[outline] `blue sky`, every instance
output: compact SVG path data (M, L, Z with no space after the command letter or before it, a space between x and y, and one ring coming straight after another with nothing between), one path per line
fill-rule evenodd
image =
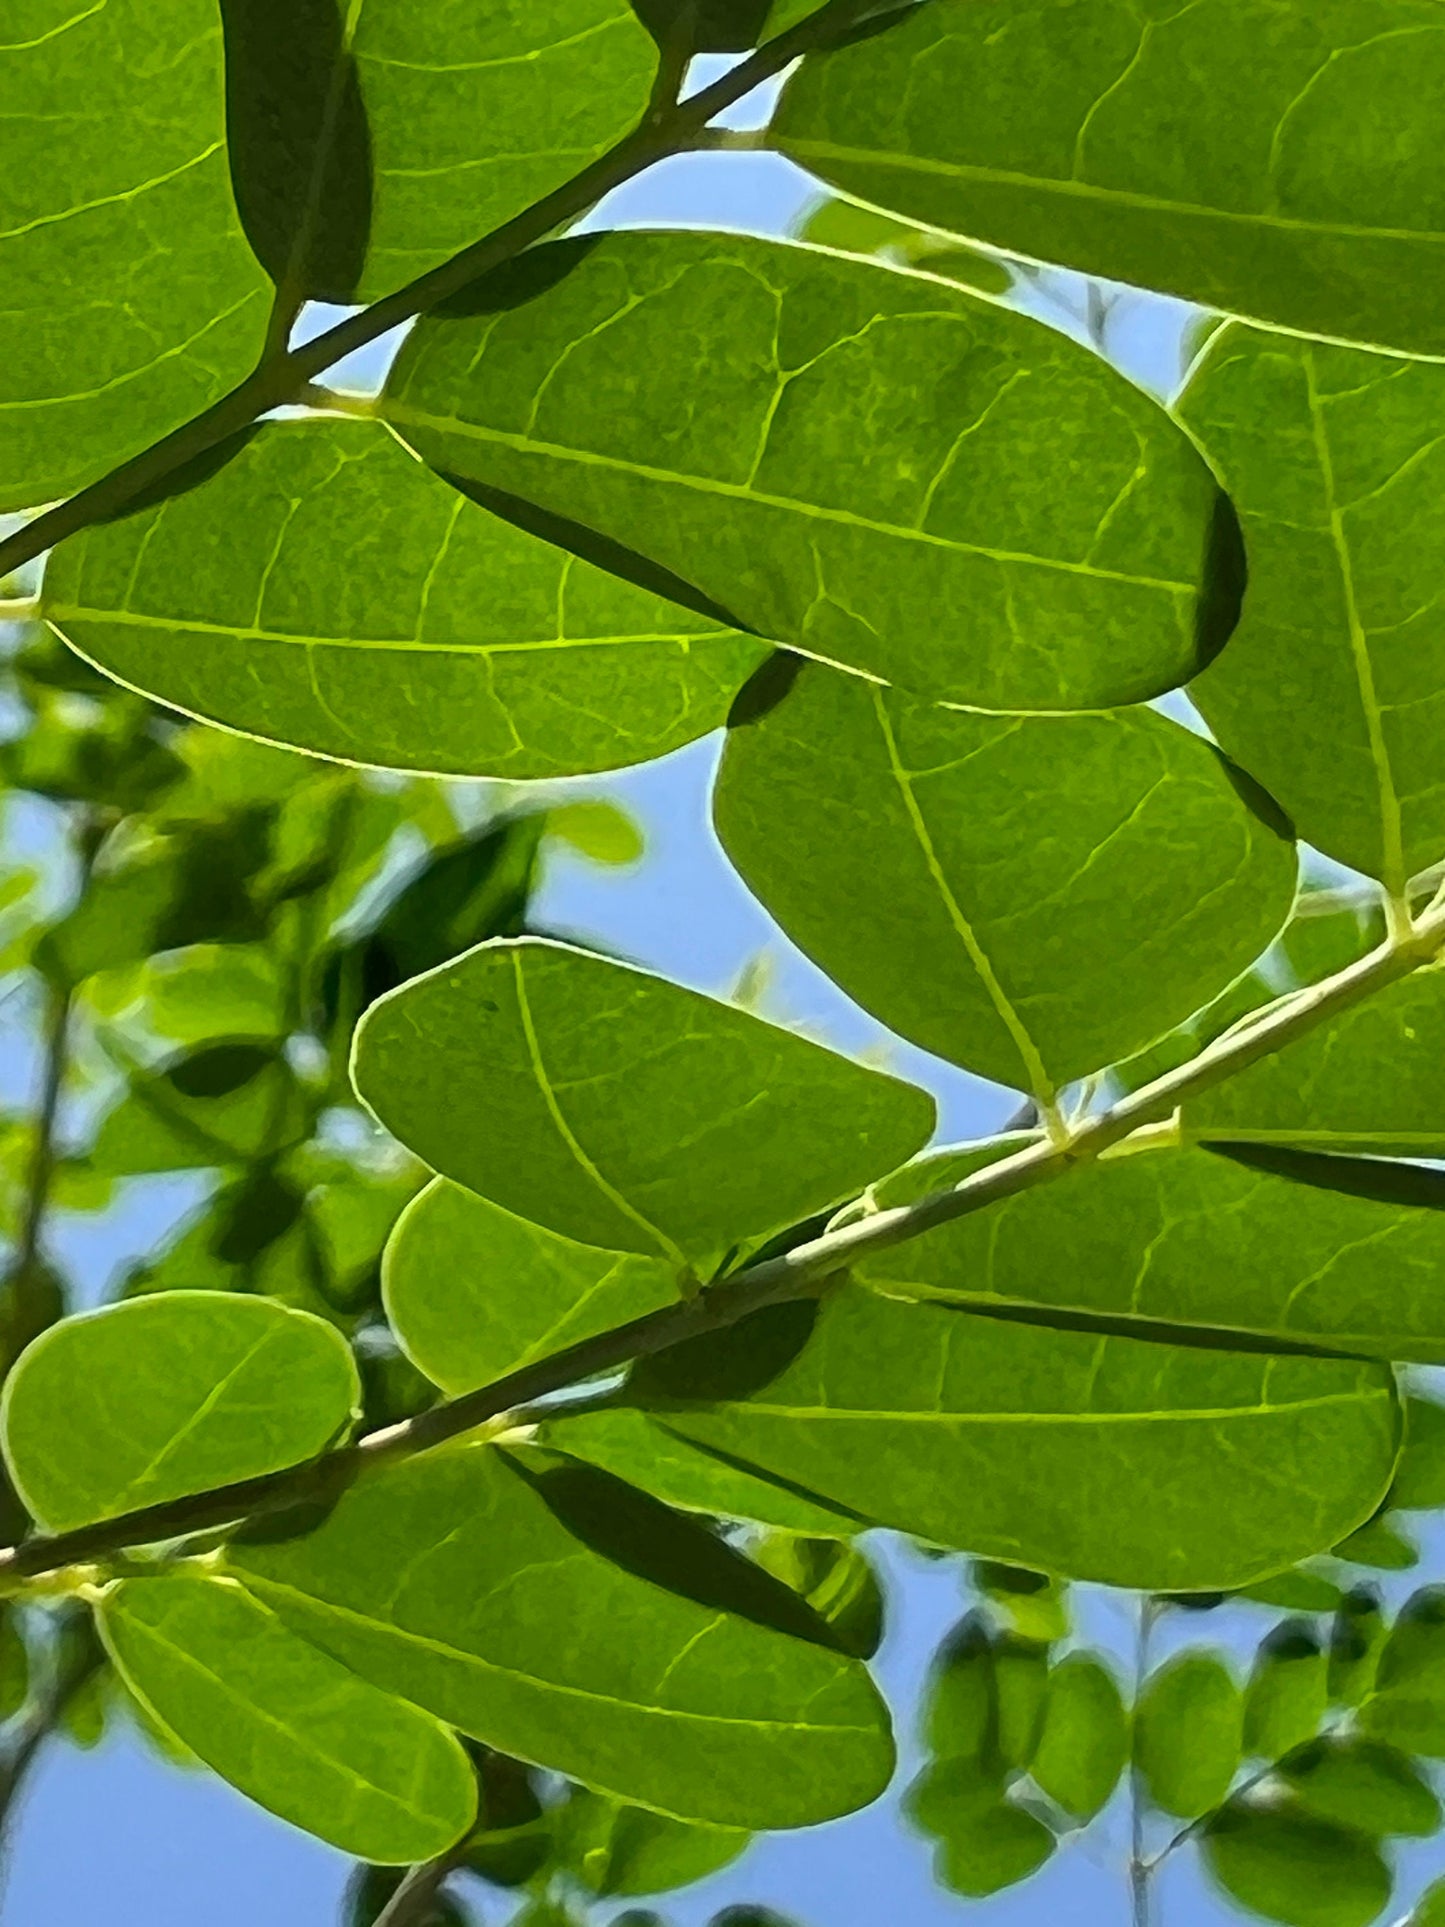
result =
M266 1815L209 1775L175 1773L123 1731L90 1753L54 1746L36 1774L17 1829L0 1927L96 1927L329 1927L350 1866L340 1855ZM614 779L580 781L566 788L620 799L645 827L647 857L630 871L601 871L562 851L554 854L537 914L546 924L608 945L699 989L726 994L748 964L765 955L766 1012L853 1051L880 1051L939 1098L944 1139L982 1135L1000 1126L1016 1101L1011 1095L890 1039L791 948L728 868L709 826L705 801L719 746L711 740ZM761 1842L739 1866L681 1897L659 1903L678 1927L697 1927L730 1900L763 1899L811 1927L943 1927L973 1920L980 1927L1101 1927L1126 1921L1123 1813L1023 1888L972 1907L932 1886L927 1847L906 1832L891 1801L843 1823ZM809 181L786 162L759 154L693 156L664 163L608 203L593 222L715 224L775 232L785 229L811 197ZM879 1665L908 1750L912 1705L932 1648L963 1607L959 1565L930 1565L894 1541L880 1540L890 1583L890 1630ZM178 1201L153 1188L67 1243L92 1298L118 1258L151 1244ZM1141 299L1122 318L1116 341L1137 379L1163 390L1178 369L1179 305ZM1160 1927L1215 1927L1230 1916L1185 1853L1159 1885ZM1165 1624L1160 1646L1189 1637L1226 1637L1241 1650L1269 1624L1264 1612L1244 1607ZM1086 1635L1123 1657L1133 1646L1129 1603L1124 1598L1082 1588L1079 1601ZM368 385L380 365L374 349L339 378ZM1438 1870L1439 1848L1413 1854L1417 1879ZM484 1902L488 1927L506 1917L501 1902Z

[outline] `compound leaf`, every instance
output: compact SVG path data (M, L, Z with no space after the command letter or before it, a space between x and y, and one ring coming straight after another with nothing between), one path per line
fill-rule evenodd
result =
M6 1382L0 1417L6 1461L25 1503L43 1526L55 1532L301 1463L325 1449L349 1424L360 1401L356 1365L342 1336L321 1319L262 1299L178 1290L80 1314L54 1325L30 1345Z
M566 1237L709 1272L729 1248L799 1221L848 1196L916 1150L929 1133L933 1104L923 1093L737 1010L625 965L554 942L525 939L484 944L373 1004L359 1029L354 1064L356 1087L384 1124L445 1176Z
M940 280L821 250L730 235L620 233L569 239L532 251L417 327L404 345L382 402L386 415L433 466L574 522L573 547L602 536L673 572L747 628L927 695L995 707L1066 708L1147 698L1199 669L1233 627L1240 582L1236 524L1215 483L1177 427L1099 359L1043 325Z
M735 692L763 654L763 644L576 557L480 506L427 471L380 424L328 419L263 425L199 486L122 519L94 526L58 550L46 571L45 611L75 649L113 676L191 714L274 741L349 761L439 772L533 778L596 770L657 756L721 724Z
M1077 715L984 715L915 704L879 687L808 664L761 718L730 730L713 808L720 838L745 879L794 940L860 1003L910 1040L988 1077L1051 1098L1060 1086L1156 1039L1210 999L1264 950L1290 912L1297 866L1292 840L1249 808L1238 779L1213 748L1149 710ZM859 896L859 874L888 878L888 889Z
M103 1635L121 1673L148 1712L214 1770L271 1811L351 1854L382 1863L407 1863L442 1853L467 1831L476 1813L475 1773L455 1736L429 1715L365 1682L286 1627L272 1611L233 1581L178 1574L125 1581L106 1595L99 1612Z

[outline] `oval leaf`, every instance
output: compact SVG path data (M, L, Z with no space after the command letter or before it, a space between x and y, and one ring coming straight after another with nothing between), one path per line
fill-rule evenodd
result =
M1305 1623L1285 1621L1268 1634L1258 1650L1244 1694L1243 1747L1247 1754L1276 1761L1314 1736L1327 1709L1326 1655L1314 1630Z
M1021 12L1012 0L937 0L884 32L807 61L785 95L772 135L784 152L847 193L975 240L1302 332L1372 342L1422 354L1445 354L1445 324L1435 292L1445 251L1445 177L1435 136L1436 106L1445 77L1445 33L1432 0L1351 0L1341 5L1281 8L1271 0L1208 0L1184 7L1139 9L1128 0L1046 0Z
M264 425L200 485L120 520L98 524L58 549L45 574L45 613L67 642L109 674L195 716L319 754L378 766L529 779L603 769L659 755L721 724L734 693L763 654L764 645L575 557L479 506L431 474L376 423L319 420Z
M1091 1653L1075 1652L1068 1654L1050 1673L1043 1728L1030 1771L1042 1790L1068 1812L1082 1819L1090 1819L1107 1804L1129 1757L1129 1719L1118 1684L1111 1670Z
M926 1095L747 1014L633 968L558 943L529 939L484 944L373 1004L358 1031L353 1070L357 1089L383 1123L436 1169L501 1206L571 1238L708 1272L731 1246L788 1226L846 1198L917 1149L928 1135L933 1108Z
M1308 1154L1257 1163L1200 1148L1108 1157L862 1260L858 1273L891 1292L975 1303L1032 1305L1093 1316L1252 1334L1394 1359L1445 1362L1445 1215L1440 1184L1421 1172Z
M1218 1655L1197 1649L1181 1652L1150 1676L1143 1687L1135 1713L1134 1758L1154 1803L1169 1814L1192 1820L1218 1806L1225 1798L1241 1759L1243 1699L1232 1673Z
M412 1700L491 1746L626 1800L683 1818L745 1828L799 1826L852 1810L881 1793L893 1765L885 1711L861 1665L829 1647L822 1623L790 1592L699 1528L600 1473L534 1451L519 1459L479 1445L435 1454L380 1471L352 1487L314 1531L289 1540L232 1547L230 1565L299 1632L378 1685Z
M937 696L995 707L1065 708L1146 698L1192 674L1226 638L1238 608L1237 527L1214 482L1183 435L1138 391L1077 343L950 283L819 250L729 235L620 233L566 240L533 250L412 331L387 384L384 412L435 468L523 498L676 572L745 626L851 668Z
M1327 1735L1283 1764L1283 1774L1302 1806L1317 1817L1379 1837L1393 1836L1430 1837L1442 1823L1441 1803L1417 1765L1408 1756L1391 1746L1349 1733Z
M1342 1522L1358 1522L1375 1511L1392 1475L1400 1422L1388 1370L1362 1361L1260 1355L1063 1330L887 1300L856 1289L823 1305L784 1305L647 1362L634 1372L634 1393L684 1436L873 1520L948 1546L1074 1577L1158 1591L1231 1589L1336 1543Z
M1445 1758L1445 1587L1433 1586L1420 1589L1406 1603L1380 1649L1371 1693L1361 1708L1360 1722L1368 1731L1403 1748L1437 1758Z
M66 1318L28 1346L6 1383L0 1414L5 1457L16 1486L39 1524L55 1532L295 1465L321 1452L345 1430L360 1404L355 1360L340 1333L317 1317L256 1298L179 1290Z
M672 1270L657 1260L575 1243L505 1211L457 1185L437 1179L404 1210L387 1246L383 1262L383 1299L389 1321L403 1349L421 1371L450 1394L461 1394L678 1299Z
M377 1863L400 1864L440 1855L468 1830L476 1813L477 1783L467 1756L453 1734L432 1717L368 1684L287 1628L274 1613L234 1582L177 1574L155 1579L127 1580L107 1595L99 1611L104 1640L122 1675L148 1712L218 1773L272 1812L345 1851Z
M1403 895L1407 880L1445 855L1445 784L1438 747L1445 720L1445 660L1440 646L1445 530L1439 507L1445 484L1445 367L1230 327L1215 334L1178 407L1239 508L1249 549L1249 582L1241 624L1228 649L1190 688L1217 739L1277 795L1306 840Z
M1176 724L1147 711L1068 716L975 714L913 704L883 689L811 664L759 719L730 731L713 807L720 839L746 881L794 940L863 1006L917 1045L1050 1101L1060 1086L1154 1040L1204 1004L1261 953L1290 913L1297 865L1292 841L1252 812L1219 753ZM888 879L888 887L859 900L859 874Z
M1236 1804L1221 1812L1205 1832L1202 1843L1205 1865L1227 1895L1251 1911L1289 1927L1368 1927L1390 1899L1391 1874L1375 1843L1361 1833L1322 1822L1295 1811Z
M6 296L0 332L0 511L36 506L69 494L204 409L252 371L265 340L272 291L241 230L227 164L221 25L213 0L108 0L82 7L65 0L30 0L7 10L4 57L9 112L0 120L0 178L6 182L0 277Z

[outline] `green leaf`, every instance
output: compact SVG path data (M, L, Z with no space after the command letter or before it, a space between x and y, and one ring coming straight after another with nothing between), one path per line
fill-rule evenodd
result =
M823 251L732 235L612 233L538 247L418 324L404 345L382 400L385 414L434 467L571 521L560 538L589 555L598 536L674 573L746 628L925 694L994 707L1067 708L1148 698L1199 669L1233 627L1240 584L1237 527L1211 476L1168 417L1095 356L1039 323L942 281Z
M1360 1721L1365 1730L1407 1750L1445 1759L1445 1587L1431 1586L1418 1590L1403 1606L1380 1651L1372 1691L1360 1710Z
M967 1614L942 1643L931 1667L924 1702L924 1736L931 1752L944 1759L994 1765L997 1761L997 1699L993 1660L994 1640L985 1615L976 1611Z
M1290 912L1297 864L1292 841L1249 809L1239 780L1211 746L1150 710L1077 715L982 715L911 704L876 686L809 664L759 718L729 732L713 810L721 841L745 880L790 935L851 997L908 1039L990 1078L1050 1098L1060 1086L1156 1039L1205 1003L1262 952ZM859 873L888 878L889 888L859 905ZM768 677L774 697L796 664Z
M1445 1056L1445 970L1435 965L1383 989L1189 1102L1183 1109L1185 1131L1199 1138L1300 1145L1333 1152L1418 1157L1445 1157L1445 1086L1438 1069Z
M1441 1803L1414 1762L1394 1747L1351 1734L1325 1736L1284 1763L1281 1772L1303 1807L1315 1817L1380 1837L1395 1835L1430 1837L1442 1823Z
M982 1898L1022 1881L1038 1870L1054 1851L1054 1835L1039 1818L1001 1797L998 1787L964 1760L936 1761L909 1790L905 1808L915 1824L939 1840L934 1862L935 1877L950 1890L969 1898Z
M296 5L294 0L224 0L233 163L246 231L274 279L295 293L337 303L374 301L512 219L576 174L634 128L646 111L657 62L655 48L627 0L529 0L528 5L474 8L459 0L426 0L426 4Z
M520 1457L473 1445L381 1469L349 1489L322 1522L302 1536L232 1547L229 1564L297 1630L357 1672L500 1750L569 1775L602 1792L682 1818L741 1828L800 1826L862 1806L881 1792L893 1764L885 1712L861 1665L827 1646L821 1623L792 1594L699 1528L600 1473L532 1450Z
M1243 1333L1396 1359L1445 1362L1445 1211L1431 1207L1432 1192L1415 1172L1326 1157L1223 1156L1203 1148L1109 1156L862 1260L858 1275L891 1292L977 1304L1033 1305L1060 1312Z
M1178 407L1239 509L1249 549L1249 582L1243 618L1230 647L1190 688L1217 739L1277 795L1307 841L1403 894L1408 878L1445 855L1445 791L1437 751L1445 704L1445 659L1430 627L1445 547L1437 509L1445 467L1445 368L1233 327L1215 334Z
M641 1808L628 1806L585 1792L575 1792L557 1818L565 1862L589 1891L600 1896L627 1897L660 1893L691 1885L735 1861L749 1846L752 1836L742 1831L700 1826Z
M1049 1678L1048 1648L1039 1642L1004 1633L995 1640L993 1651L993 1675L996 1718L996 1744L998 1760L1006 1770L1022 1771L1031 1765L1040 1739L1047 1702Z
M1356 339L1429 355L1445 351L1445 330L1433 292L1439 274L1442 191L1431 106L1445 63L1438 11L1424 0L1353 0L1327 9L1275 7L1270 0L1213 0L1168 13L1110 0L1080 10L1068 0L1046 0L1022 13L1008 0L936 0L883 33L805 61L774 119L773 138L785 153L848 194L979 241L1310 334Z
M764 1534L747 1548L755 1562L802 1596L831 1630L840 1648L863 1660L874 1657L882 1640L885 1618L885 1599L879 1579L861 1548L834 1538L806 1537L782 1530Z
M713 1452L672 1430L665 1421L624 1401L546 1419L539 1428L539 1438L546 1446L597 1466L681 1510L757 1523L796 1533L839 1536L855 1534L869 1523L855 1514L741 1464L725 1453Z
M1202 1842L1204 1863L1225 1894L1249 1910L1290 1927L1367 1927L1388 1903L1392 1884L1390 1872L1375 1843L1359 1832L1328 1824L1291 1810L1236 1804L1227 1808L1210 1823Z
M9 1720L25 1706L30 1692L30 1663L29 1652L15 1608L8 1601L0 1611L0 1721Z
M743 1238L765 1236L846 1198L917 1149L928 1134L934 1106L924 1094L749 1015L643 972L558 943L530 939L485 944L374 1004L358 1030L354 1064L356 1088L384 1125L437 1170L509 1210L565 1236L708 1273Z
M389 1321L408 1357L436 1383L451 1394L465 1392L678 1299L671 1269L658 1260L577 1243L516 1216L446 1180L437 1180L411 1202L400 1218L385 1253L382 1295Z
M1030 1769L1035 1782L1060 1806L1083 1821L1091 1818L1105 1807L1129 1758L1129 1719L1114 1673L1090 1652L1076 1651L1065 1656L1050 1674L1042 1734Z
M1410 1395L1404 1402L1405 1430L1403 1449L1390 1495L1391 1507L1403 1509L1431 1509L1445 1506L1445 1406L1434 1400Z
M1335 1556L1380 1570L1391 1571L1407 1570L1419 1562L1419 1553L1415 1545L1382 1516L1371 1519L1333 1548Z
M5 232L0 235L0 283L7 289L0 339L0 511L33 507L72 492L208 406L251 371L265 339L271 291L241 232L227 166L220 21L210 0L115 0L79 8L63 0L28 0L7 12L4 55L9 112L0 123L0 177L6 181Z
M273 1612L234 1582L177 1573L162 1578L126 1580L104 1598L99 1617L107 1646L129 1685L156 1719L217 1772L268 1809L350 1854L393 1865L441 1854L466 1832L476 1814L476 1781L467 1757L454 1735L427 1714L371 1686L286 1628Z
M632 816L616 804L602 797L586 798L551 808L547 811L546 826L548 835L558 839L589 861L609 867L628 867L640 861L645 854L646 846L642 829Z
M1356 1586L1346 1593L1337 1609L1331 1628L1328 1667L1328 1691L1332 1703L1357 1706L1373 1687L1379 1657L1387 1635L1379 1594L1370 1586Z
M1193 1821L1223 1802L1241 1760L1243 1697L1231 1671L1219 1656L1199 1648L1179 1653L1149 1677L1140 1695L1134 1722L1134 1759L1155 1804L1166 1812Z
M1311 1613L1334 1612L1343 1598L1342 1589L1331 1579L1306 1567L1298 1567L1241 1589L1241 1597L1294 1612Z
M196 487L119 520L96 525L58 549L45 574L45 613L70 644L108 673L187 713L318 754L399 768L529 778L603 769L659 755L720 725L735 692L764 653L763 644L574 556L470 500L419 465L379 423L319 420L266 425L230 448L229 460ZM217 525L234 532L223 546L212 539Z
M1445 1927L1445 1879L1433 1883L1425 1892L1408 1917L1406 1927Z
M1243 1750L1249 1755L1270 1760L1279 1759L1314 1736L1327 1709L1326 1655L1313 1629L1301 1621L1286 1621L1275 1627L1259 1646L1245 1691L1243 1714Z
M43 1527L56 1532L297 1464L322 1451L345 1430L357 1405L359 1384L350 1351L338 1333L318 1319L263 1300L200 1292L172 1292L66 1318L29 1345L6 1382L0 1412L5 1458L24 1502Z
M165 1069L136 1074L123 1098L104 1115L89 1157L96 1170L113 1176L234 1165L279 1152L305 1134L311 1120L305 1097L288 1062L268 1047L248 1042L209 1045L174 1059Z
M1389 1481L1397 1452L1398 1416L1388 1371L1363 1361L1251 1354L1047 1328L938 1307L909 1305L852 1289L825 1303L780 1306L648 1361L634 1372L633 1392L680 1434L816 1496L936 1543L1079 1578L1157 1591L1210 1591L1238 1586L1336 1542L1339 1524L1371 1515Z
M1002 1562L987 1560L971 1561L970 1579L1011 1632L1042 1645L1067 1638L1071 1623L1067 1590L1062 1582L1050 1576Z

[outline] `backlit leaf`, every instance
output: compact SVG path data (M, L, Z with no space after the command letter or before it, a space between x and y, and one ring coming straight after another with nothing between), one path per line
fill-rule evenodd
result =
M1068 1654L1050 1673L1042 1734L1029 1771L1042 1789L1069 1813L1086 1820L1102 1809L1113 1792L1129 1756L1129 1720L1114 1673L1092 1654L1080 1651Z
M1066 1575L1153 1590L1211 1591L1243 1584L1336 1542L1338 1524L1372 1514L1392 1474L1399 1418L1388 1372L1364 1361L1244 1353L1047 1328L851 1292L823 1305L785 1305L644 1363L634 1374L634 1392L682 1435L874 1520L942 1544Z
M106 0L76 7L67 0L22 0L6 9L3 33L7 111L0 123L0 178L6 182L0 268L6 299L0 318L0 511L38 506L81 486L203 409L251 371L265 339L271 291L242 234L227 169L221 22L211 0Z
M1233 1675L1219 1655L1192 1648L1175 1656L1146 1680L1134 1717L1134 1758L1153 1802L1168 1813L1190 1821L1218 1806L1225 1797L1241 1760L1243 1699Z
M849 194L972 239L1307 333L1361 340L1428 355L1445 351L1445 327L1433 292L1441 266L1445 181L1434 136L1434 107L1445 73L1445 32L1430 0L1342 0L1303 9L1262 0L1211 0L1180 8L1139 10L1126 0L1049 0L1021 11L1011 0L935 0L884 32L807 61L787 91L772 132L782 150Z
M453 1449L383 1469L348 1489L323 1522L302 1536L232 1547L229 1563L289 1624L356 1671L506 1753L561 1771L600 1791L683 1818L745 1828L802 1825L863 1806L881 1791L893 1764L885 1713L861 1665L826 1645L821 1623L788 1591L702 1530L598 1472L532 1451L516 1458L489 1446Z
M675 573L745 626L833 661L935 696L999 707L1064 708L1149 697L1200 668L1233 626L1240 583L1236 524L1192 446L1144 396L1076 343L950 283L815 249L729 235L619 233L565 240L530 252L418 326L405 342L382 403L386 415L433 466L572 520L576 548L602 536Z
M1245 1690L1243 1717L1243 1745L1246 1753L1269 1760L1278 1759L1315 1735L1326 1709L1326 1655L1313 1629L1299 1622L1284 1621L1268 1634L1258 1650Z
M1296 1810L1237 1804L1229 1807L1212 1821L1202 1840L1205 1865L1224 1892L1248 1909L1286 1927L1368 1927L1391 1897L1391 1874L1375 1843L1362 1833L1325 1823Z
M646 973L558 943L529 939L485 944L383 999L369 1011L358 1033L354 1066L357 1089L384 1124L437 1170L509 1210L574 1239L709 1271L731 1246L799 1221L846 1197L905 1157L927 1137L933 1106L923 1093L737 1010Z
M339 1334L319 1319L261 1299L204 1292L171 1292L73 1316L50 1328L28 1348L6 1382L0 1416L6 1462L27 1506L41 1524L54 1532L300 1463L326 1448L348 1426L360 1391L351 1353Z
M1361 1709L1360 1720L1367 1731L1410 1751L1445 1759L1445 1587L1431 1586L1416 1592L1403 1606L1380 1651L1372 1691Z
M128 1684L152 1714L208 1765L271 1811L351 1854L393 1865L428 1858L449 1848L469 1828L476 1810L476 1782L469 1760L454 1735L430 1716L370 1685L291 1631L265 1606L234 1582L177 1574L162 1578L126 1580L103 1600L101 1623L107 1645Z
M329 420L265 425L201 486L86 532L58 550L47 569L44 606L51 622L85 657L121 680L199 717L333 758L412 769L529 778L596 770L657 756L721 724L734 693L763 654L762 644L575 557L468 500L415 461L380 424Z
M1204 1004L1261 953L1287 916L1295 887L1295 849L1279 827L1254 814L1216 750L1149 710L1079 715L982 715L911 704L876 686L809 664L762 718L730 731L713 807L721 840L743 876L790 936L860 1003L910 1040L988 1077L1043 1095L1157 1037ZM859 900L859 870L889 884Z
M1394 1747L1349 1733L1325 1736L1284 1763L1283 1775L1306 1810L1318 1817L1380 1837L1395 1835L1428 1837L1438 1829L1442 1816L1441 1804L1416 1763Z

